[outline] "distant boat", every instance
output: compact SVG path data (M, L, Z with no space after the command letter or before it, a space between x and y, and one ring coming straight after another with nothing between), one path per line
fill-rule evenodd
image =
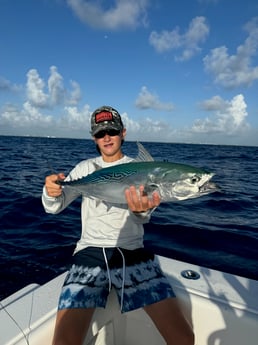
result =
M187 317L193 326L197 345L257 345L258 333L258 281L245 278L159 256L156 257L172 285L181 303ZM44 285L31 284L1 302L0 319L1 328L0 339L0 345L50 345L53 334L55 317L59 294L66 273L64 273ZM97 309L94 315L90 329L83 345L164 345L165 343L145 312L140 309L121 315L115 292L111 291L106 309Z

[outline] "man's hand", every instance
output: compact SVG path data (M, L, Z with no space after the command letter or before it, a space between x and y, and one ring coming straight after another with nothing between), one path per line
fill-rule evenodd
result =
M62 193L62 186L56 183L59 180L63 180L65 179L65 175L62 173L58 173L60 174L55 174L47 176L45 180L45 185L47 192L47 194L51 197L57 197L61 195Z
M156 207L159 206L159 205L161 201L160 196L158 192L153 192L152 196L150 199L144 192L144 186L140 186L138 192L137 189L133 186L131 186L131 187L125 190L125 197L127 201L129 209L133 212L144 212L148 210Z

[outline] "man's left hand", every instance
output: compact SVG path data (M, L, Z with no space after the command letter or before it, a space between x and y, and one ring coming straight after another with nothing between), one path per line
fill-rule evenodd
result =
M126 189L125 192L125 197L127 201L129 209L133 212L145 212L158 206L160 206L159 205L161 201L160 196L158 192L154 192L152 193L152 197L149 197L144 191L144 186L140 186L138 192L135 186L130 186L130 188Z

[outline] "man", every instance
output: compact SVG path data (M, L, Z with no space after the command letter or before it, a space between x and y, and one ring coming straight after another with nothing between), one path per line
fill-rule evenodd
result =
M154 259L154 255L143 248L143 224L149 221L152 210L160 204L160 198L157 192L153 193L152 199L145 195L143 185L137 191L134 185L125 191L127 206L111 204L83 195L81 211L82 230L80 239L77 243L70 268L62 289L59 302L54 336L53 345L82 345L91 321L92 316L96 307L105 307L107 297L112 286L116 289L122 312L126 312L142 307L151 318L168 345L194 345L194 337L190 326L182 314L173 290ZM97 165L103 168L132 161L130 157L124 155L121 149L126 133L120 114L113 108L106 105L94 111L91 118L91 133L101 156L95 158L82 161L72 170L66 180L78 179L95 171ZM55 182L66 177L63 173L46 177L42 200L46 212L53 213L59 213L79 196L79 192L72 188L63 188Z

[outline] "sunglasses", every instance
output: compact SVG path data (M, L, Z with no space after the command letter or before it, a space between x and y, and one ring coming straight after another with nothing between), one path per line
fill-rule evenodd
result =
M120 130L110 129L108 130L103 130L98 132L93 136L96 136L94 137L98 139L103 138L106 136L104 135L113 136L118 136L121 132Z

